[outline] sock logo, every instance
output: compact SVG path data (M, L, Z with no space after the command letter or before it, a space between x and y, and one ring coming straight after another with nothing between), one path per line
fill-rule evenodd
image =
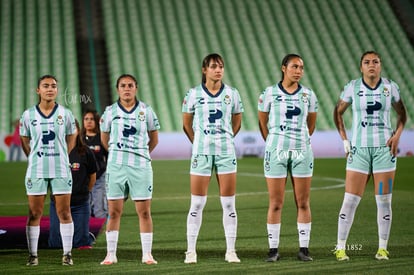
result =
M388 215L383 216L382 219L388 221L391 219L390 215L386 214Z
M234 218L236 217L236 213L234 212L233 212L229 214L229 217Z
M339 218L340 216L340 220L341 219L345 220L346 218L346 214L340 214Z
M305 230L300 230L299 233L301 235L305 235L306 234Z
M193 217L197 217L197 212L190 212L190 215Z
M268 238L271 239L273 238L273 235L272 234L268 234Z

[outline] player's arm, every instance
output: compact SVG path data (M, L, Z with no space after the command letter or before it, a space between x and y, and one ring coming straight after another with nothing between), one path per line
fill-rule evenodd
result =
M406 122L407 121L407 117L406 108L402 100L400 98L400 101L396 102L395 101L392 105L397 114L397 126L395 131L393 135L387 142L387 146L390 147L392 155L395 156L397 155L399 140Z
M194 131L192 127L193 121L193 116L195 116L191 113L183 113L183 129L190 142L193 143L194 137Z
M29 155L31 150L30 145L30 138L25 136L20 136L21 144L22 144L22 148L27 158Z
M262 136L265 141L266 141L267 137L269 132L267 126L269 118L269 113L267 112L263 112L259 111L258 114L259 124L259 128Z
M109 151L109 132L102 132L101 130L101 143L104 148L108 153Z
M347 136L345 127L343 119L343 114L349 106L351 104L344 101L341 99L339 99L334 109L333 117L335 125L342 139L343 140L347 140Z
M149 152L151 153L157 145L158 143L158 131L156 130L152 131L149 131L148 133L149 137L149 141L148 145L149 147Z
M242 113L234 113L236 114L232 114L232 124L233 136L237 136L236 135L240 130L241 129Z
M315 129L316 123L317 113L315 112L309 112L307 118L307 124L309 132L309 135L312 135Z
M70 153L75 146L76 142L76 135L74 134L70 134L72 135L66 135L66 139L68 154Z

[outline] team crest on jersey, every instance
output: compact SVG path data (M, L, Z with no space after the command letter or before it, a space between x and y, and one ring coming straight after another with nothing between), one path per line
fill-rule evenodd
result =
M390 92L386 86L385 88L384 86L383 95L387 97L390 96Z
M63 121L64 123L63 118L61 115L60 115L59 114L56 121L58 125L63 125Z
M198 162L196 158L194 158L192 162L192 168L197 168L198 164Z
M30 178L28 178L26 185L28 189L31 189L33 186L33 184Z
M227 105L229 105L231 102L230 96L228 95L227 94L224 98L224 103Z
M145 119L145 114L142 110L140 113L139 111L138 118L140 121L144 121Z
M265 167L265 171L270 171L270 165L268 161L266 161L264 167Z
M308 94L307 93L303 93L302 95L302 99L303 103L307 104L308 102Z

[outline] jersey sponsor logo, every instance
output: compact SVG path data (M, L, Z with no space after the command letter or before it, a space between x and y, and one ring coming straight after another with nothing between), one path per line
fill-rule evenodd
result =
M41 132L43 133L42 139L42 143L46 145L47 143L48 145L49 141L53 141L54 140L56 135L55 134L53 131L49 130L50 131L45 131Z
M131 125L125 125L125 126L122 132L124 137L128 137L127 138L131 135L133 135L137 133L137 129Z
M292 116L297 116L301 113L301 109L295 106L287 106L287 110L285 114L287 119L291 119L294 117Z
M367 102L367 108L366 110L367 114L371 115L376 111L380 110L382 108L382 104L379 102L375 101L373 102Z
M221 119L223 115L221 111L218 109L214 110L210 110L209 112L209 116L208 119L210 123L214 123L216 120Z

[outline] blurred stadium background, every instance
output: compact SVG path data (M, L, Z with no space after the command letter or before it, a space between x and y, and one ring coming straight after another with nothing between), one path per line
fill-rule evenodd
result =
M201 81L201 59L210 52L217 52L224 57L226 69L225 82L239 89L245 106L242 131L258 131L257 120L257 98L263 88L279 81L281 75L279 70L281 59L288 53L299 53L304 59L306 72L301 84L311 87L317 93L320 104L317 125L317 131L330 131L335 129L332 119L332 111L342 88L351 79L359 77L359 58L365 50L376 50L382 55L383 75L397 82L408 109L409 120L405 129L414 130L414 3L410 0L256 0L26 0L0 0L0 58L0 133L5 134L12 132L12 121L19 117L24 110L37 102L36 88L38 77L44 74L53 74L58 78L60 91L58 102L70 108L79 120L85 109L95 109L100 113L117 98L115 86L116 79L120 74L129 73L137 77L139 84L139 98L153 106L159 117L163 133L181 132L181 102L187 90ZM346 114L346 125L350 126L350 114Z

